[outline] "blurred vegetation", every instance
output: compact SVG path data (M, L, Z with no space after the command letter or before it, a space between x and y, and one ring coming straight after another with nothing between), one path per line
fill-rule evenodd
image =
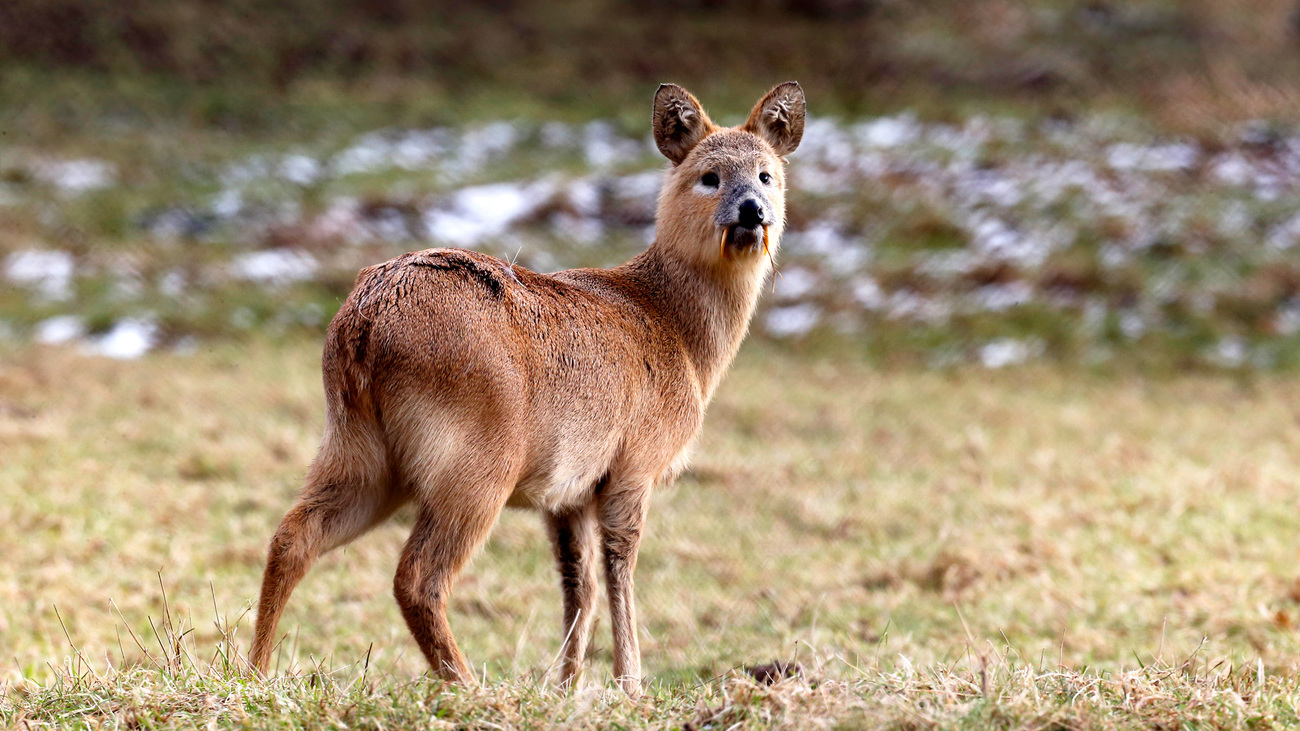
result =
M630 4L605 0L491 0L484 3L326 0L176 0L8 0L0 6L0 62L5 65L4 104L16 122L25 106L56 91L60 103L33 109L74 126L88 121L79 112L165 113L208 125L261 128L282 124L284 110L252 102L269 98L356 114L355 107L411 108L430 121L454 121L481 113L537 111L609 117L633 107L640 118L647 85L673 79L709 96L720 108L744 107L757 89L791 77L803 82L821 110L856 115L906 106L939 115L967 105L1021 107L1059 115L1097 105L1140 111L1169 126L1198 128L1228 120L1288 117L1300 106L1300 17L1295 0L1146 0L1125 3L1088 0L655 0Z
M1300 0L916 0L649 0L645 2L494 0L485 3L215 0L6 0L0 6L0 254L7 271L28 251L59 251L76 270L65 297L33 297L30 289L0 288L0 336L33 334L49 319L74 314L94 336L133 316L158 323L160 343L324 326L360 265L442 241L426 224L430 213L451 208L465 186L564 179L544 206L478 247L538 269L613 264L645 244L652 194L610 192L663 162L645 142L650 93L659 81L677 81L696 91L719 121L735 122L774 81L797 78L807 89L817 127L796 157L791 233L833 234L817 253L792 235L781 264L816 285L794 297L781 281L765 307L787 306L789 317L822 317L813 336L850 334L871 353L894 359L909 354L936 365L972 359L984 346L1013 346L1063 361L1101 362L1128 351L1182 368L1204 362L1289 367L1300 363L1300 283L1291 248L1300 238L1291 164L1300 95ZM231 261L260 249L307 251L322 267L313 279L271 286L230 278ZM445 133L437 155L350 173L339 165L351 153L397 148ZM1032 266L1003 262L979 247L998 232L1054 250ZM484 145L485 122L507 123L510 142L467 168L459 158ZM106 181L83 191L60 189L60 175L88 162L106 170ZM593 165L585 142L594 134L633 149L611 166ZM561 189L577 182L598 188L599 211L577 211ZM857 120L888 115L886 127L907 139L876 144ZM574 240L566 225L578 220L596 231L600 246ZM850 266L834 256L854 246L864 257ZM994 188L1015 192L1012 203L985 195ZM307 165L306 178L284 175L291 165ZM364 235L339 235L340 221Z

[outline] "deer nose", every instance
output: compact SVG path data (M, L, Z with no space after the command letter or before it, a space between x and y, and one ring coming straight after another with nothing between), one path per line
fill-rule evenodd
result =
M762 223L764 214L762 207L755 199L747 199L740 204L739 211L738 225L744 228L751 229L755 228Z

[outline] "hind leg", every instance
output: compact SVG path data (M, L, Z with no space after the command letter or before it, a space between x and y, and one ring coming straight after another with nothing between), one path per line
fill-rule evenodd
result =
M447 620L447 608L454 578L486 539L503 507L510 486L503 486L500 490L469 491L426 501L400 559L394 582L394 594L409 628L435 674L449 681L473 682L472 673L457 645Z
M279 620L292 591L320 555L350 542L391 515L406 500L392 486L382 448L370 440L353 440L350 449L343 449L328 434L320 453L309 471L303 493L282 520L271 542L259 600L254 640L250 654L250 665L264 677L268 672Z

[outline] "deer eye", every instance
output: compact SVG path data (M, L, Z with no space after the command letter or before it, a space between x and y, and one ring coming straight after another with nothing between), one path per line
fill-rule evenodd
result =
M703 175L700 182L707 187L715 187L719 186L720 182L718 175L712 172L708 172Z
M770 184L771 180L771 176L766 172L761 172L758 177L761 183L766 184Z

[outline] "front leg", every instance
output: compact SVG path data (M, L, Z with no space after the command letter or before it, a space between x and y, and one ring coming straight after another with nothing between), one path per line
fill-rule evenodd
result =
M561 578L564 617L562 630L563 634L561 686L567 688L575 686L581 674L594 617L594 603L597 587L595 547L595 506L586 506L573 512L547 515L547 526Z
M598 515L601 531L613 639L614 669L617 683L632 698L640 696L640 659L633 589L633 577L652 486L652 481L611 481L598 502Z

